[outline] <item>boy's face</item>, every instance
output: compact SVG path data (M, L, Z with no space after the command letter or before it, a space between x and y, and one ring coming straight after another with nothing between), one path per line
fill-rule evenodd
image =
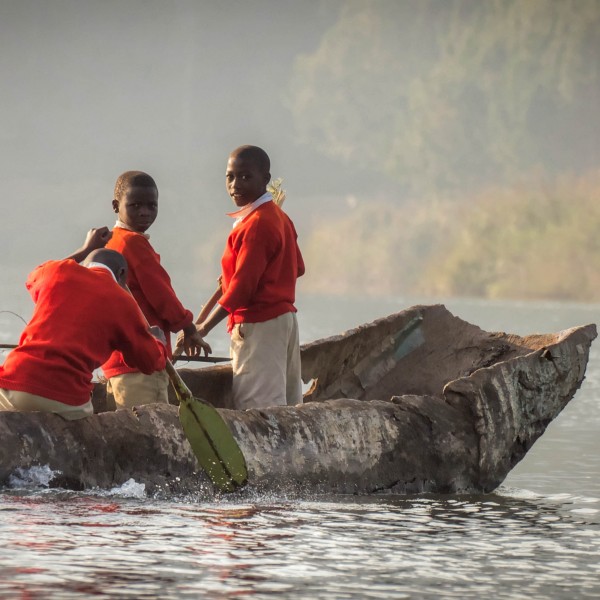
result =
M152 225L156 218L158 213L158 192L156 188L152 187L146 187L135 186L131 187L127 187L121 197L112 201L113 210L118 214L118 219L136 232L143 233Z
M266 192L266 187L270 179L270 174L263 172L255 161L236 156L231 154L228 161L226 175L226 187L229 194L238 207L242 207L253 202Z

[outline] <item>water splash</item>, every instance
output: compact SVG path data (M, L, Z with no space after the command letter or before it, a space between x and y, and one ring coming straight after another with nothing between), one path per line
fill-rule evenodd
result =
M8 483L10 488L17 489L26 489L49 488L50 481L61 471L54 471L47 465L42 466L34 466L27 468L18 468L9 477Z
M121 485L108 490L104 495L124 498L132 498L143 499L146 497L145 484L136 482L133 478L131 478Z

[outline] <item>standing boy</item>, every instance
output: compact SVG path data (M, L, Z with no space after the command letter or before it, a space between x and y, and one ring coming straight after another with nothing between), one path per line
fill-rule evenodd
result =
M265 151L255 146L241 146L232 152L228 161L226 175L226 189L239 210L228 214L236 220L222 256L221 295L217 307L197 328L200 336L206 336L212 328L226 317L231 338L231 350L233 374L233 402L237 409L278 405L294 405L302 402L299 337L295 303L296 279L304 273L305 267L297 242L297 234L291 220L272 200L271 194L267 192L267 185L270 180L270 160Z
M112 205L114 211L118 216L111 238L106 247L122 253L129 266L127 285L149 323L163 330L167 343L168 357L171 357L170 332L183 331L186 351L196 353L202 348L206 353L211 349L200 337L193 322L193 314L182 305L172 287L170 277L160 263L160 257L154 250L146 233L158 215L158 190L154 179L142 171L128 171L119 176L116 183ZM115 352L102 368L108 380L107 389L111 390L118 408L153 403L168 403L168 377L165 370L148 375L128 366L119 352Z
M126 279L127 263L119 253L101 248L111 236L107 228L90 230L83 247L65 260L51 260L36 268L29 276L26 285L35 303L34 314L22 333L18 347L9 353L0 369L0 410L55 412L69 420L78 419L93 414L91 398L93 372L117 349L121 352L128 364L146 373L164 369L166 350L164 345L153 337L135 302L123 288ZM76 262L85 259L83 266Z

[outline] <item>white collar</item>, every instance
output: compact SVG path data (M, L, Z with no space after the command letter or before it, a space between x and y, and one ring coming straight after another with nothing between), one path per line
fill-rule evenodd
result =
M126 224L124 223L119 219L118 218L115 224L115 227L122 228L129 231L136 233L137 233L143 236L147 239L151 238L148 234L135 231L135 230Z
M263 204L267 202L272 201L272 196L270 192L266 192L263 195L251 203L244 206L235 212L227 213L226 214L231 217L235 219L232 227L236 227L243 219L257 208Z
M97 262L92 261L85 265L87 269L88 268L101 268L106 270L110 273L114 280L118 283L114 273L113 273L112 269L103 263Z

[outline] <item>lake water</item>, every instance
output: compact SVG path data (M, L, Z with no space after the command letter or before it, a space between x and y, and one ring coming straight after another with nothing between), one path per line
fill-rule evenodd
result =
M226 598L242 596L257 598L600 598L600 343L594 342L585 382L575 397L495 493L486 495L441 495L346 497L307 497L301 500L278 497L252 497L215 503L192 497L179 497L165 501L146 497L142 483L131 481L117 489L82 494L44 488L45 470L22 474L0 492L0 596L8 598ZM521 334L556 331L577 325L600 322L600 306L451 300L444 303L453 313L488 330L500 330ZM302 298L298 305L303 342L329 335L416 304L416 299L345 300ZM15 316L0 312L0 341L16 340L21 324ZM212 340L215 353L226 352L226 335L215 334ZM17 312L29 309L3 305Z

